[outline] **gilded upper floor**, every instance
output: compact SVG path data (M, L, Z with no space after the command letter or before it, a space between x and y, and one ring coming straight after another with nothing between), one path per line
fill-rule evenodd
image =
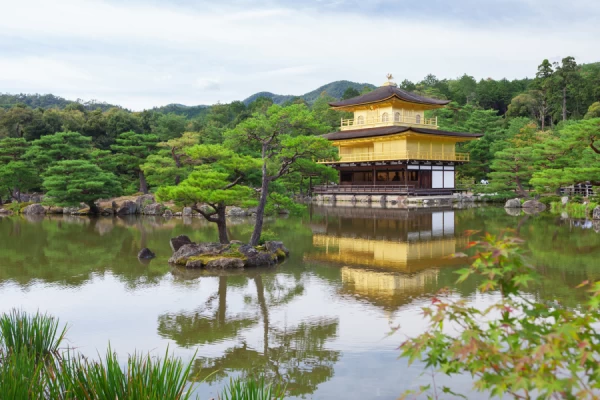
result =
M320 163L337 163L406 160L442 161L465 162L469 161L469 153L456 152L456 143L475 139L482 135L457 133L411 127L382 127L369 129L348 131L342 131L325 135L338 150L338 158L330 160L321 160Z
M397 87L395 83L388 81L383 86L363 95L342 101L329 103L334 109L353 112L353 119L341 119L341 131L360 129L393 126L411 126L438 129L437 117L431 118L425 118L425 111L442 107L449 103L449 101L429 98L405 91Z

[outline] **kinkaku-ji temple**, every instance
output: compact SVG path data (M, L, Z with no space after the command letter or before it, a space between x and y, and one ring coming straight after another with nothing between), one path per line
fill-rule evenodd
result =
M322 196L356 195L379 196L451 196L457 191L455 175L456 165L469 162L469 154L456 152L456 143L479 139L483 134L449 132L438 129L437 117L426 118L425 111L444 107L450 101L424 97L398 88L389 74L388 81L382 86L364 95L328 104L334 109L353 113L353 118L341 120L340 130L324 135L340 151L337 159L318 161L339 170L339 184L316 186L313 193Z

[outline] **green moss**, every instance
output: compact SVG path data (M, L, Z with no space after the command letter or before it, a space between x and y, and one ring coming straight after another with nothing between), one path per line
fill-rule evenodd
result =
M186 265L188 261L201 261L204 266L209 262L215 260L225 258L237 258L246 261L247 257L238 251L229 251L224 253L218 254L207 254L189 257L187 258L181 258L177 260L176 264L181 265Z
M281 249L277 249L275 255L278 260L282 260L286 258L286 256L285 252Z
M171 205L165 208L168 209L172 211L173 213L182 212L183 210L183 206L177 205Z
M22 213L25 208L30 205L35 204L32 202L24 202L20 203L13 203L8 207L5 208L9 209L14 212L18 213Z

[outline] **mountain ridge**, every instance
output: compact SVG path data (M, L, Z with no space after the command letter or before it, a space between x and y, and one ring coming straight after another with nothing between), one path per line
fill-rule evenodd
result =
M352 88L357 90L360 92L364 88L375 89L377 86L367 83L361 83L345 80L339 80L321 86L311 91L299 96L274 94L274 93L265 91L256 93L243 100L244 104L248 104L260 97L266 97L272 99L275 104L282 104L296 98L300 98L311 104L324 92L337 99L341 98L345 90Z
M75 103L81 104L88 110L100 109L104 111L114 107L127 110L127 108L121 106L94 100L85 102L81 99L71 100L51 94L18 94L0 93L0 108L7 108L19 104L25 104L33 108L37 107L46 108L54 108L63 109L70 104ZM311 105L324 92L337 99L340 99L347 88L354 88L360 92L366 87L373 90L376 86L368 83L362 83L345 80L338 81L330 82L302 95L283 95L265 91L255 93L243 100L246 105L261 97L266 97L273 100L275 104L283 104L294 99L299 98L304 100ZM193 117L198 115L207 108L211 107L211 105L188 105L176 103L172 103L161 106L152 107L150 110L159 112L172 113L189 117Z

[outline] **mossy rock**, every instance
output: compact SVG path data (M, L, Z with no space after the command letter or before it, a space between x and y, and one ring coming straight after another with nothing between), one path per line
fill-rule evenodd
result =
M35 204L32 202L23 202L21 203L17 203L18 211L20 213L22 213L24 209L30 205Z
M285 252L281 249L277 249L275 253L276 258L280 261L285 259L286 257L286 256Z

